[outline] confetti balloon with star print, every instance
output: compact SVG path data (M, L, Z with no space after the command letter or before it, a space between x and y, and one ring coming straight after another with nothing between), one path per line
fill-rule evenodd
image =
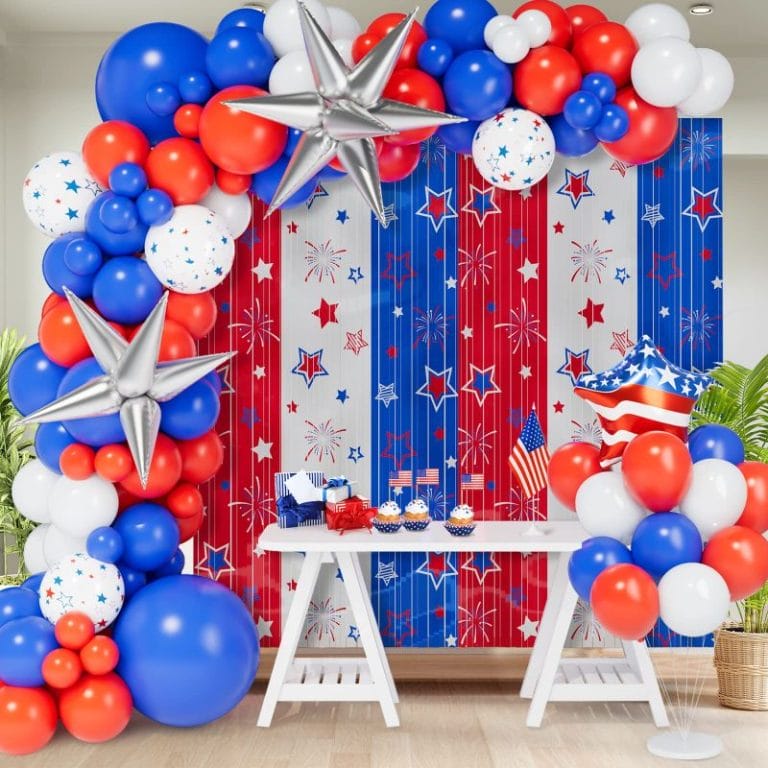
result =
M475 133L472 144L472 155L476 168L485 179L497 187L508 190L519 190L532 186L545 177L551 168L555 158L555 140L549 125L542 117L528 110L509 108L481 123Z
M125 593L123 579L117 567L111 564L102 562L82 553L65 556L46 572L39 589L40 607L44 617L54 624L67 613L74 611L86 614L93 623L96 632L102 631L112 624L122 609Z
M31 168L23 183L23 205L28 217L40 232L50 237L57 237L64 234L83 230L86 211L91 203L102 191L95 179L89 174L80 154L76 152L57 152L46 156Z
M188 294L202 293L215 287L225 279L232 267L235 251L234 240L224 220L209 208L199 205L184 205L176 207L170 220L163 224L149 228L145 243L146 262L160 282L174 292Z

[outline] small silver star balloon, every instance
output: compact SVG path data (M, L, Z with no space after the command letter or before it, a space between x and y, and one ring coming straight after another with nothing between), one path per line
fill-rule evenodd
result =
M227 101L227 105L304 131L271 201L267 215L276 210L330 161L336 156L382 225L387 226L374 139L403 131L463 122L465 118L382 98L382 94L396 64L415 18L415 11L404 19L351 70L346 66L333 44L303 4L299 2L299 13L306 49L317 90L287 95L254 97Z
M146 487L156 440L159 431L161 415L159 403L169 400L231 358L234 353L223 353L176 360L169 362L158 362L158 358L168 298L166 292L144 322L130 343L126 342L105 320L65 287L66 296L93 355L105 373L64 395L25 417L21 423L40 423L87 418L118 413L142 486Z

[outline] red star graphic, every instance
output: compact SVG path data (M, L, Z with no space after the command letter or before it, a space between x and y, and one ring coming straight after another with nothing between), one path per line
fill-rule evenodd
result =
M555 413L563 413L564 411L564 403L558 400L558 401L553 404L553 408Z
M387 265L385 270L381 274L382 279L388 279L393 281L397 289L400 290L408 278L416 278L416 273L412 270L410 252L406 252L399 256L396 256L392 253L387 253L386 257L387 261ZM395 274L399 271L399 277ZM397 265L400 265L398 269Z
M289 413L296 413L298 408L298 404L294 401L292 401L286 405L287 408Z
M297 233L298 227L298 225L293 221L290 222L290 223L286 225L287 229L290 234L294 234Z
M653 169L653 174L656 179L661 179L664 177L665 173L663 166L659 165L658 165Z
M392 637L396 646L401 646L405 639L415 634L415 629L412 625L410 620L412 612L408 609L401 613L397 613L389 610L386 611L386 615L387 623L381 632L384 637Z
M431 216L438 220L444 216L446 212L446 200L444 195L436 195L430 193L427 208Z
M320 306L311 313L320 320L321 329L330 323L338 323L336 315L336 310L338 306L338 303L329 303L323 298L321 297Z
M711 260L712 256L712 252L711 249L707 248L703 248L700 253L700 256L703 261L707 261Z
M398 347L394 346L390 346L386 351L387 356L392 359L396 358L398 355Z
M327 376L328 373L321 363L323 351L324 350L320 349L310 353L303 349L299 348L299 363L290 371L303 377L309 389L317 376Z
M439 577L440 575L448 570L446 564L446 555L443 553L440 554L436 553L430 553L428 557L428 569L435 577Z
M55 593L54 592L52 589L48 588L46 591L46 597L51 598L53 598Z
M566 348L566 362L558 369L558 373L570 376L573 385L583 373L591 373L592 370L587 361L588 359L589 350L585 349L580 352L576 353L571 350Z
M436 440L443 440L444 438L444 431L442 428L438 428L434 430L433 435Z
M386 432L386 444L380 455L381 458L391 458L394 462L397 470L402 469L403 465L407 459L415 457L417 454L411 444L411 432L408 430L398 435L391 432ZM396 443L403 443L401 450L395 450Z
M295 591L297 586L297 581L293 579L285 583L288 589L288 591Z
M434 252L434 256L437 261L443 261L445 256L445 251L441 248L437 248Z
M505 173L504 172L501 176L502 181L507 182L508 182L511 180L511 176Z
M559 221L554 224L553 225L554 233L557 234L562 234L564 230L564 224Z
M441 619L445 616L445 610L442 606L438 606L434 609L433 614L436 618Z
M587 298L587 302L584 308L577 313L586 320L587 328L591 328L594 323L603 323L604 321L602 314L604 306L604 303L598 304L593 302L591 298Z
M663 256L657 253L653 253L653 269L647 273L647 277L658 281L663 290L667 290L673 280L682 277L682 269L677 265L676 258L676 252L672 252Z
M436 400L439 400L446 391L445 380L445 375L436 376L431 374L429 376L429 383L427 388Z
M102 627L102 628L107 626L107 624L106 620L103 619L98 622L98 626Z
M497 113L494 117L494 121L497 122L497 123L502 121L504 117L503 113Z
M697 216L703 221L716 212L713 202L713 194L701 195L697 190L694 194L694 202L691 207L691 212Z

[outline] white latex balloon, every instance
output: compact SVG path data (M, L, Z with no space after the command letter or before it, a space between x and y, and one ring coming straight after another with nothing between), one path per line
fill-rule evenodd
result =
M720 459L706 459L693 464L693 472L690 487L679 505L681 513L689 517L697 527L704 541L712 537L717 531L735 524L743 512L747 497L747 488L746 481L737 466Z
M34 574L47 570L48 566L44 551L44 541L50 526L46 524L39 526L33 530L26 540L23 552L24 563L26 568L29 573Z
M625 25L635 38L639 46L643 46L653 40L666 37L676 38L688 41L690 37L690 31L687 21L681 13L671 6L661 3L652 3L640 7L633 11L627 19Z
M728 100L733 90L734 82L734 72L729 62L720 52L707 48L698 48L697 52L701 62L702 74L695 90L689 97L677 105L680 115L698 116L710 114L721 110Z
M26 464L17 474L12 485L12 497L15 506L24 517L37 523L50 523L50 516L48 505L49 497L54 484L62 476L51 471L38 459L34 459Z
M661 579L658 585L661 617L672 631L685 636L696 637L707 634L717 629L727 616L730 604L730 596L728 587L722 576L712 568L700 563L684 563L669 570Z
M292 51L304 50L304 40L299 18L297 0L277 0L268 9L265 16L263 32L277 56L281 57ZM325 6L318 0L304 0L304 5L326 34L331 35L331 19Z
M234 239L230 234L225 223L210 209L200 205L185 205L176 207L170 220L164 224L152 227L148 231L145 243L146 262L163 285L176 292L194 294L209 290L223 281L231 270L235 252Z
M45 558L49 567L59 561L63 558L76 553L82 553L86 552L86 537L74 537L65 533L52 524L47 529L43 543L43 547Z
M252 209L249 197L247 193L232 195L224 192L215 184L206 196L199 203L208 208L218 215L225 224L233 238L238 238L243 234L251 221Z
M600 472L590 477L582 483L577 492L575 503L576 513L584 528L593 536L609 536L625 543L629 542L637 526L647 514L647 510L640 506L629 494L620 475L613 472Z
M290 52L278 60L271 71L269 79L269 92L273 95L282 95L310 91L314 91L316 87L306 50Z
M530 48L538 47L545 44L549 39L552 30L549 18L546 14L539 10L532 9L524 12L517 17L516 22L526 34Z
M84 538L97 528L110 525L116 519L118 508L118 496L113 484L95 474L84 480L74 480L63 476L58 479L53 488L49 500L49 508L51 523L62 532L72 537Z
M515 21L510 15L501 14L491 18L486 24L484 28L484 40L486 45L489 49L493 47L493 42L497 33L505 26L515 24Z
M332 43L346 65L350 68L354 67L354 62L352 52L353 41L350 39L336 39Z
M529 53L530 49L528 38L524 30L517 24L511 24L503 27L494 35L492 48L493 53L503 62L510 64L516 63L520 61Z
M338 40L353 40L360 35L362 29L360 24L354 15L345 9L334 6L328 6L327 11L330 21L330 33L331 38L334 42Z
M701 79L702 71L701 60L696 49L687 41L671 37L654 40L640 48L632 62L632 83L639 96L652 105L663 107L675 106L691 96L695 91Z

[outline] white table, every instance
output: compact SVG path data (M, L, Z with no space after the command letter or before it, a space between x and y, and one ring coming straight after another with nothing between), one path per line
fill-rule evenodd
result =
M359 562L359 553L390 552L540 552L555 555L555 577L550 581L548 598L521 689L521 697L531 699L526 725L540 727L547 701L648 701L657 727L669 725L663 702L645 642L623 642L625 659L561 659L577 599L567 574L569 556L588 535L577 521L538 522L480 522L472 536L454 537L435 521L424 531L417 533L403 531L391 535L357 530L340 535L321 526L280 529L273 523L262 534L257 545L265 551L304 552L305 557L257 724L269 728L278 701L379 701L387 727L399 726L398 696ZM296 652L310 602L322 563L335 563L341 572L365 656L357 658L296 658Z

